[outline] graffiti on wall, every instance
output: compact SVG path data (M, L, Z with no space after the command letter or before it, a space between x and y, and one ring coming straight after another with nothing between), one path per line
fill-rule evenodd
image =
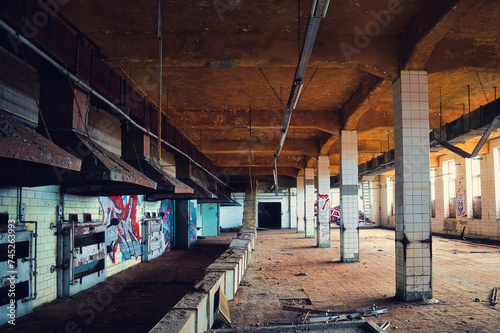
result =
M459 188L456 194L456 216L459 217L466 217L467 214L466 209L466 196L465 192L462 187L459 187Z
M119 247L122 256L121 260L130 260L133 256L136 260L141 256L140 233L140 225L137 219L137 207L142 204L142 196L113 196L111 197L100 197L99 200L102 210L102 223L107 226L106 235L106 240L107 252L113 264L116 262L116 254Z
M172 228L173 222L173 200L162 200L160 207L160 213L164 213L163 220L163 236L164 240L165 252L171 251Z
M195 242L196 242L197 237L196 232L196 201L190 199L189 204L189 211L190 235L190 242L191 244Z

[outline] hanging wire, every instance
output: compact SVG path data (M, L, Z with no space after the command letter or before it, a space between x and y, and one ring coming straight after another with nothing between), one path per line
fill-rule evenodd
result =
M260 66L259 69L262 74L270 87L280 102L280 103L284 108L284 105L281 98L278 95L275 90L272 86L271 84L262 70L262 69Z
M477 76L482 89L487 102L488 104L489 102L489 101L484 88L482 82L478 73L478 71L476 71L476 74Z
M318 68L317 66L311 77L304 88L301 93L301 96L303 96L310 82L311 82L315 75L318 70Z

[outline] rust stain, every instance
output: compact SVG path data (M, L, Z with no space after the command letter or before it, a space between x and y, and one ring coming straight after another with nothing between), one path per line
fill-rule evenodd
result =
M73 156L56 145L27 126L17 121L5 111L0 110L0 157L44 164L65 169L76 171L80 171L81 167L81 160Z

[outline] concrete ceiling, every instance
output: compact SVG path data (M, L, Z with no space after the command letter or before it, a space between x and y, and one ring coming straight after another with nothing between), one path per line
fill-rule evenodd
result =
M400 69L425 70L429 73L430 127L434 128L456 118L468 109L468 84L471 91L471 110L479 107L494 99L494 87L500 84L500 2L495 0L454 0L426 1L408 0L331 1L326 18L322 20L304 81L307 86L298 103L278 166L279 174L294 176L305 166L314 167L314 157L320 154L330 154L332 174L338 173L338 138L340 129L359 130L360 163L393 148L392 83ZM164 0L163 31L163 109L173 124L180 129L219 166L231 174L246 175L250 164L253 174L272 174L272 157L277 146L284 113L280 98L286 103L292 82L311 2L291 0L206 0L176 1ZM155 101L157 97L158 44L157 39L157 2L150 0L72 0L62 7L62 14L98 46L106 62L120 75L130 79ZM364 41L356 38L357 31L372 29L373 35ZM383 15L377 19L377 13L388 9L395 13L388 19ZM440 118L440 100L444 112ZM300 30L297 16L300 9ZM249 148L250 132L253 140Z

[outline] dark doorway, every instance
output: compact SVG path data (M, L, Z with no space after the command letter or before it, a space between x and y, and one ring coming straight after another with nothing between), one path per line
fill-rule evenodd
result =
M281 203L258 203L258 226L271 229L281 229Z

